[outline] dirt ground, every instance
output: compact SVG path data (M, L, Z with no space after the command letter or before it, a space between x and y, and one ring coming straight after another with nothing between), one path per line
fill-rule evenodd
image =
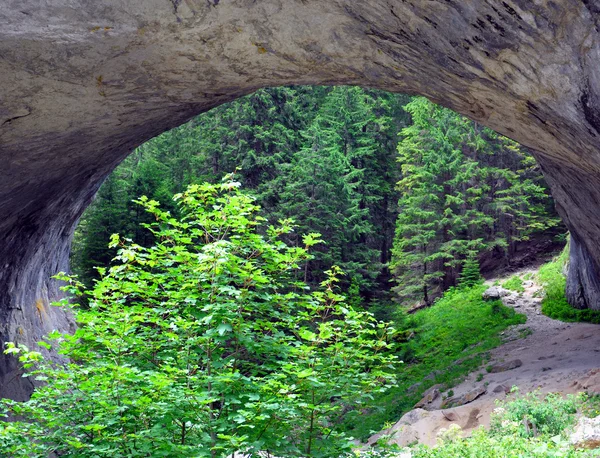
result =
M480 425L489 426L490 416L495 407L495 399L506 399L506 392L514 386L518 387L521 394L539 389L542 393L549 392L573 393L584 391L600 392L600 325L581 323L565 323L551 319L541 314L539 292L540 286L531 281L525 281L526 292L519 294L515 293L502 298L505 305L513 307L520 313L526 314L527 322L504 331L503 336L506 342L491 352L491 360L483 367L469 375L464 382L452 389L454 398L486 390L473 401L461 406L442 410L440 406L444 398L449 396L445 390L423 409L416 409L404 415L398 423L388 430L373 437L370 443L378 439L384 434L391 436L391 441L403 446L417 442L434 446L439 429L447 428L453 423L457 424L468 434ZM519 366L501 372L489 373L487 369L500 365ZM521 276L529 271L520 271Z

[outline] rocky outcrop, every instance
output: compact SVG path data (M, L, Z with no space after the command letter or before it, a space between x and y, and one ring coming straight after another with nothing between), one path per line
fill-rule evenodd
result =
M522 366L522 362L519 358L514 360L508 361L495 364L490 366L488 372L491 373L498 373L508 371Z
M574 431L569 438L570 443L575 447L581 449L595 449L600 448L600 417L592 418L581 417L579 418Z
M599 14L586 0L556 0L552 2L455 0L442 1L338 0L331 1L239 0L47 0L8 0L0 5L0 300L0 341L16 339L33 345L50 328L69 329L67 312L48 308L48 302L59 294L49 276L67 268L70 238L78 218L107 174L137 145L203 111L264 86L295 84L354 84L401 92L419 93L464 114L532 148L552 188L560 212L575 235L572 250L577 253L569 271L569 299L578 306L600 308L597 272L600 265L600 127ZM11 362L0 358L1 376L14 369ZM0 395L15 395L3 386Z
M478 387L474 389L460 395L446 399L442 402L440 408L444 409L444 408L460 406L467 404L475 400L487 392L486 387Z

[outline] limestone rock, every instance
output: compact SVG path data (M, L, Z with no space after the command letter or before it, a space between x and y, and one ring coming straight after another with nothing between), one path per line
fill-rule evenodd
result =
M412 425L416 423L422 419L428 416L430 414L425 410L420 408L416 408L408 412L402 416L398 422L400 424Z
M444 385L436 384L431 387L424 392L422 398L414 407L417 408L423 408L430 404L440 396L440 391Z
M467 404L473 401L488 391L483 387L479 387L461 395L449 398L443 401L440 407L442 408L451 407L456 407Z
M514 369L519 367L522 366L522 361L518 359L517 359L505 362L496 364L491 366L489 370L490 373L497 373L506 371Z
M592 449L600 448L600 417L593 418L581 417L578 421L574 431L569 438L570 442L577 448Z
M485 300L497 300L511 293L510 292L510 291L498 286L492 286L483 292L482 297Z
M493 393L504 393L506 394L510 392L510 387L500 384L501 385L497 385L493 390Z
M66 310L49 308L41 321L36 303L46 307L61 294L51 275L67 268L70 242L76 223L104 179L136 146L208 109L263 87L296 84L353 84L393 91L424 95L530 147L543 170L559 211L572 234L566 296L576 307L600 309L600 141L600 52L600 12L591 2L574 0L485 2L474 0L448 2L371 0L301 1L105 0L99 3L88 0L21 0L0 5L0 261L0 344L17 339L33 348L42 335L53 329L68 331L72 323ZM15 360L0 355L0 378L16 370ZM2 385L0 396L19 396Z

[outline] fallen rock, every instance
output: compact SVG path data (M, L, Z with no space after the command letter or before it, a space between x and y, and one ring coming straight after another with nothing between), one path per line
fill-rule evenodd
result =
M522 361L518 359L506 362L497 364L492 366L488 371L488 372L493 373L497 373L506 371L514 369L519 367L522 366Z
M502 385L498 385L493 389L493 393L504 393L506 394L510 392L510 387L500 384Z
M498 286L492 286L483 292L482 297L485 300L494 300L501 299L501 298L510 294L510 291Z
M451 407L455 407L459 406L464 405L473 401L488 391L483 387L479 387L464 394L457 396L449 398L443 401L440 407L442 408Z
M422 399L413 407L418 408L422 408L431 403L439 397L442 386L441 384L436 384L431 387L424 392Z
M580 379L574 382L574 386L578 388L577 389L585 391L589 394L600 394L600 368L596 368L591 370L584 376Z
M423 409L415 409L406 413L395 425L372 436L367 442L368 445L372 446L378 443L378 441L383 440L389 444L396 444L401 447L404 447L413 444L419 440L419 435L417 430L412 425L429 416L429 412Z
M398 422L398 424L404 424L411 425L419 421L423 418L428 416L430 413L423 409L418 408L410 411L403 415Z
M446 410L443 410L442 413L445 419L451 422L456 422L460 420L460 416L455 412Z
M593 418L581 417L578 422L573 433L568 440L577 448L592 449L600 448L600 417Z

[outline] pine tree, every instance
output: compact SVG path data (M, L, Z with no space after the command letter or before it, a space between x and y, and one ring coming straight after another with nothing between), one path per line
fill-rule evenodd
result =
M482 277L480 271L480 267L479 262L475 254L471 254L464 260L461 273L459 279L459 286L464 287L471 287L476 285L482 282Z
M515 143L449 110L436 106L423 98L416 98L404 108L411 114L413 124L402 131L402 139L398 147L402 173L398 186L401 196L394 244L392 266L396 282L395 290L400 300L408 303L418 301L428 303L442 291L457 284L457 277L466 259L478 253L497 248L506 250L508 260L516 242L525 238L534 231L542 231L559 223L549 206L551 200L533 158Z

